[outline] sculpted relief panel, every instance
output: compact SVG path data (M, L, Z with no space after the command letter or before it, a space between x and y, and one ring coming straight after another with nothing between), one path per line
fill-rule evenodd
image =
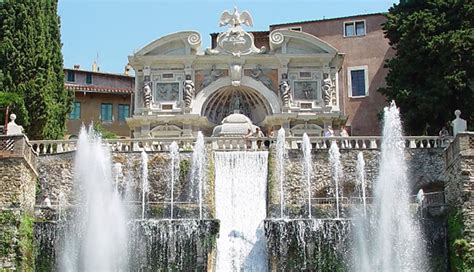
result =
M156 90L154 93L154 101L174 101L179 99L179 83L177 82L171 82L167 83L157 83L156 86Z
M318 85L318 81L294 81L294 99L299 100L318 100L320 96Z

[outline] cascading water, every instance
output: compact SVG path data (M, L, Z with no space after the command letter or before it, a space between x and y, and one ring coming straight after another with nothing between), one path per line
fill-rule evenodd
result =
M286 144L285 137L285 132L284 128L280 128L278 132L276 146L276 158L277 156L276 165L276 169L280 190L280 219L285 217L284 213L285 209L285 195L284 191L285 175L285 159L287 158L285 144Z
M332 178L334 182L334 192L336 203L336 219L340 219L340 200L341 194L339 186L340 181L343 176L342 164L341 164L339 148L336 142L337 141L332 141L329 152L329 159L331 167L332 177Z
M63 244L64 248L61 252L59 271L118 271L127 269L127 241L126 214L119 195L115 190L111 174L112 166L109 152L102 143L100 137L93 132L88 132L82 127L78 141L75 162L74 188L77 195L78 205L72 222L68 222Z
M361 240L355 253L356 266L359 271L365 271L369 269L373 271L425 271L427 266L424 247L418 224L414 220L410 211L409 194L409 181L407 175L407 165L405 159L405 141L402 134L402 129L399 112L394 102L384 110L384 121L383 136L381 148L381 159L378 177L375 186L374 197L373 218L366 216L364 222L371 222L366 230L362 229L359 233L365 233L366 237ZM364 228L364 224L358 223L355 228ZM366 262L365 267L357 263L359 261ZM359 256L365 252L366 256ZM371 250L358 250L362 248Z
M192 163L191 178L192 184L191 188L192 188L191 192L193 193L195 188L197 187L198 194L197 199L198 197L199 213L199 219L203 218L202 200L203 190L203 182L205 178L206 154L206 149L203 135L199 130L197 137L194 147L192 158Z
M216 207L216 216L220 221L220 233L217 243L217 271L267 271L267 263L266 240L264 232L264 220L266 216L266 192L268 152L215 152L215 163L216 183L215 187Z
M144 149L141 153L142 165L142 207L141 219L145 219L146 201L146 196L148 192L149 188L148 175L148 156L145 150Z
M365 163L364 158L362 152L359 152L357 157L356 174L357 190L362 201L364 214L366 214L367 209L366 196L366 182Z
M311 206L312 208L311 201L311 177L313 169L312 168L311 147L311 143L309 138L307 134L305 132L303 135L302 141L303 163L303 176L306 183L307 191L308 216L310 218L312 217Z
M173 141L169 148L171 158L169 179L170 193L170 219L173 219L174 213L174 188L177 177L179 173L179 149L178 144L174 141Z
M120 184L120 179L123 178L123 173L122 164L120 163L114 163L113 168L113 175L115 183L115 189L118 193L119 182Z

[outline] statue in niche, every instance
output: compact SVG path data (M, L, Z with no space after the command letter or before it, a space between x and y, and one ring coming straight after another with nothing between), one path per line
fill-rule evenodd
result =
M291 88L288 81L283 79L280 83L280 96L284 107L289 107L290 102L291 98Z
M191 107L192 99L194 98L194 94L195 90L194 83L192 80L185 80L184 83L184 94L183 96L186 109Z
M323 76L323 80L322 87L321 87L324 104L326 106L331 106L333 101L332 101L334 89L334 85L331 79L330 78L328 73L324 73Z
M223 72L218 70L216 70L216 65L212 65L211 69L208 75L204 77L204 79L202 83L201 84L201 89L205 88L217 79L223 75Z
M238 94L234 96L233 101L233 110L235 111L237 111L235 110L240 111L240 104L241 106L240 98L241 100L240 94Z
M272 90L273 88L271 79L266 76L261 66L258 64L255 69L252 70L250 74L253 78L263 83L268 89Z
M150 109L149 108L151 107L152 97L152 91L150 86L150 82L148 82L144 84L143 91L143 100L144 108Z

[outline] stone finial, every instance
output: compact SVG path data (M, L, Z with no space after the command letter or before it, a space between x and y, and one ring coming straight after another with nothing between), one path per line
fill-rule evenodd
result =
M7 134L5 135L19 135L23 134L24 130L22 126L15 123L16 117L16 115L12 113L10 116L10 120L11 120L7 125Z
M453 128L453 136L455 136L460 132L462 132L467 130L467 123L465 119L460 118L461 111L456 109L454 113L456 117L451 123Z

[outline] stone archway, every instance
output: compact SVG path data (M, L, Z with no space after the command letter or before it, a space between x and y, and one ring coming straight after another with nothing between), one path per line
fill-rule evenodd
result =
M207 117L209 121L215 124L220 124L223 118L233 113L238 109L240 113L246 116L254 123L259 123L264 120L267 115L271 114L271 109L265 98L257 91L248 87L242 86L237 87L233 86L226 86L213 93L213 95L207 99L200 114Z
M267 115L271 115L277 113L281 113L281 107L279 98L275 93L260 82L250 77L243 76L240 86L232 86L230 77L220 78L202 90L197 94L193 103L192 113L207 116L209 121L215 124L219 124L222 119L233 112L235 105L235 97L240 97L239 108L241 113L247 115L256 124L264 120Z

